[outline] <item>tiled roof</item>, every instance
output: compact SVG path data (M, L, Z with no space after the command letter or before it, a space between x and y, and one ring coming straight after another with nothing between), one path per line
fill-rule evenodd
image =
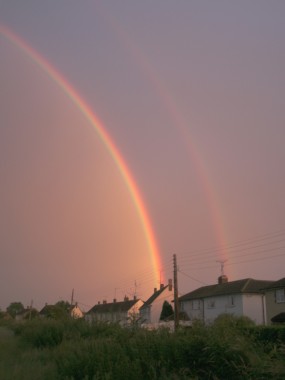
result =
M197 289L180 297L178 301L182 301L198 299L215 296L235 294L246 293L262 293L262 289L272 284L274 281L256 280L249 278L245 279L218 284L206 286Z
M136 299L134 300L130 300L119 302L107 303L103 303L97 304L88 311L87 314L94 313L103 313L110 312L108 313L122 312L126 312L140 300Z
M273 284L271 284L264 289L265 290L280 288L281 288L285 287L285 278L283 278L277 281L271 283Z
M152 304L157 297L167 288L168 288L168 285L161 287L160 289L153 293L153 295L146 300L144 304L140 309L143 309L148 306Z

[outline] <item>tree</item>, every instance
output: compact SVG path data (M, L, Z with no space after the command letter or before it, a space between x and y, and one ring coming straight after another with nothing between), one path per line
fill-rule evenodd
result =
M19 314L24 311L24 307L22 303L20 302L12 302L6 309L9 314L14 318Z
M166 319L174 314L173 308L171 304L167 301L164 301L162 308L161 314L160 316L160 320L166 320Z
M70 310L71 306L69 302L61 300L62 301L58 301L55 305L50 305L49 309L48 310L48 317L51 318L59 320L60 319L65 319L69 317L70 317Z
M70 311L70 307L71 307L70 303L67 301L59 300L61 301L59 301L54 305L58 308L63 310L64 311L68 312Z

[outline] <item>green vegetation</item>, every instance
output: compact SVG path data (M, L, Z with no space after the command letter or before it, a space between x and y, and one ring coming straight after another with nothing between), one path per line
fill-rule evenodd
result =
M164 301L160 317L161 322L162 321L167 320L168 318L174 315L173 307L172 306L168 301Z
M178 330L176 334L164 329L157 331L147 331L136 327L130 328L122 328L117 325L108 325L103 323L89 324L83 320L72 320L58 321L50 319L25 321L20 323L7 321L0 328L0 378L7 380L13 379L95 380L148 379L167 380L190 379L194 380L243 379L285 379L285 327L256 327L250 320L226 315L219 318L209 327L197 322L192 328Z
M17 314L19 314L24 311L24 307L22 303L20 302L13 302L7 307L7 312L12 316L10 317L15 318Z

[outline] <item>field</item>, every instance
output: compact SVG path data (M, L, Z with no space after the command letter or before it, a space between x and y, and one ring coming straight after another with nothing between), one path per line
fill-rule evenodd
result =
M67 380L121 380L130 379L143 380L214 379L253 379L285 379L285 327L255 327L249 320L224 316L210 326L204 326L198 323L191 328L172 333L166 330L154 331L147 331L134 326L130 328L122 328L117 325L95 324L91 325L82 320L67 320L63 321L47 320L37 320L18 323L5 321L0 327L0 380L38 380L42 379Z

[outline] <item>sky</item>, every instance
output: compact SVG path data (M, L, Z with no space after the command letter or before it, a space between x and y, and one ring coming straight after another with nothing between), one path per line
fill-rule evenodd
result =
M173 277L173 254L177 256L179 294L184 294L206 284L214 284L221 273L221 261L229 280L248 278L275 280L284 277L285 249L285 178L284 173L285 143L285 2L258 0L227 1L223 0L144 0L74 1L0 0L0 306L3 310L13 301L40 308L45 304L70 299L73 288L75 299L86 311L99 301L135 295L145 300L152 294L153 288ZM50 65L96 117L116 148L117 157L80 108L46 69ZM118 164L119 157L129 172L127 179ZM138 199L134 197L128 180L134 181ZM35 53L45 65L32 58ZM152 238L157 250L148 243Z

